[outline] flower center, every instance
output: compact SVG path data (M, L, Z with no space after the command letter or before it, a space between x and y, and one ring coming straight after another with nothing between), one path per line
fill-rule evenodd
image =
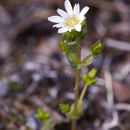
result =
M76 17L72 16L73 17L69 17L66 21L65 24L69 27L73 27L79 23L79 21Z

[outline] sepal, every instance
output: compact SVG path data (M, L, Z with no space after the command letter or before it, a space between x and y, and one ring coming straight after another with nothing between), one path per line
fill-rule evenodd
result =
M72 32L68 31L62 34L61 38L64 38L66 42L67 45L71 45L80 44L80 41L86 38L86 30L87 32L86 27L86 21L85 19L82 23L82 27L80 32L79 32L74 29L70 31Z

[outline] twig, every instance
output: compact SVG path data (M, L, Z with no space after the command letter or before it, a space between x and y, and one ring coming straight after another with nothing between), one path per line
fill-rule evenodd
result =
M3 111L0 110L0 116L10 121L19 126L23 125L21 124L23 123L18 122L18 120L16 118L12 117L8 114Z
M113 39L109 38L108 38L104 40L105 45L108 47L109 47L123 51L130 52L130 43L126 42Z
M113 111L113 116L112 114L113 117L111 121L107 120L105 122L102 127L103 130L109 130L109 129L114 127L118 125L119 119L118 115L116 111Z
M120 110L130 111L130 104L120 103L118 103L114 105L115 109Z
M112 11L120 11L125 12L123 11L130 8L130 7L123 4L118 3L114 3L102 0L98 1L99 0L86 0L88 5L91 6L98 7L98 8Z
M40 10L36 10L35 13L31 14L25 19L20 22L20 23L13 26L10 32L13 37L14 35L14 37L20 32L21 32L32 25L40 22L47 18L49 16L53 14L53 10L51 9L46 10L48 9L38 9Z
M105 80L105 84L107 92L107 101L111 104L113 104L113 94L112 83L112 79L111 74L107 68L104 73Z

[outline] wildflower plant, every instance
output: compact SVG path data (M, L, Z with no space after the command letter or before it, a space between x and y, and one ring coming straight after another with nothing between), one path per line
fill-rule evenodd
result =
M67 104L60 104L60 108L63 114L64 114L69 118L72 120L72 130L76 130L76 123L79 118L83 115L84 111L83 99L87 89L88 85L92 85L96 83L95 77L97 72L97 71L95 68L91 70L88 73L88 74L81 76L80 73L81 69L84 67L86 67L92 64L93 61L89 59L92 57L97 58L101 52L104 46L104 44L99 41L98 41L90 47L91 53L81 60L81 41L86 38L86 30L87 32L86 19L85 14L88 12L89 8L88 6L84 7L80 12L80 8L79 4L75 4L73 9L69 0L65 0L65 2L64 3L66 12L60 9L57 9L57 13L61 16L54 16L48 17L48 20L54 23L56 23L52 26L58 28L58 33L61 33L61 37L62 39L63 40L59 41L59 46L63 52L63 53L66 57L70 66L76 69L75 87L74 88L75 98L74 103L70 106ZM84 83L84 86L80 96L79 94L79 90L80 76ZM72 49L75 45L76 47L76 52L74 53L72 53Z
M53 119L50 114L50 113L47 112L41 108L38 108L37 113L36 115L35 115L38 120L45 125L40 129L43 130L54 130L53 125Z

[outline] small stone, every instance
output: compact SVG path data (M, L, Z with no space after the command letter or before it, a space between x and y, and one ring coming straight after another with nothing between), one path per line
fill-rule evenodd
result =
M7 79L4 78L0 80L0 98L6 95L8 91L8 84Z

